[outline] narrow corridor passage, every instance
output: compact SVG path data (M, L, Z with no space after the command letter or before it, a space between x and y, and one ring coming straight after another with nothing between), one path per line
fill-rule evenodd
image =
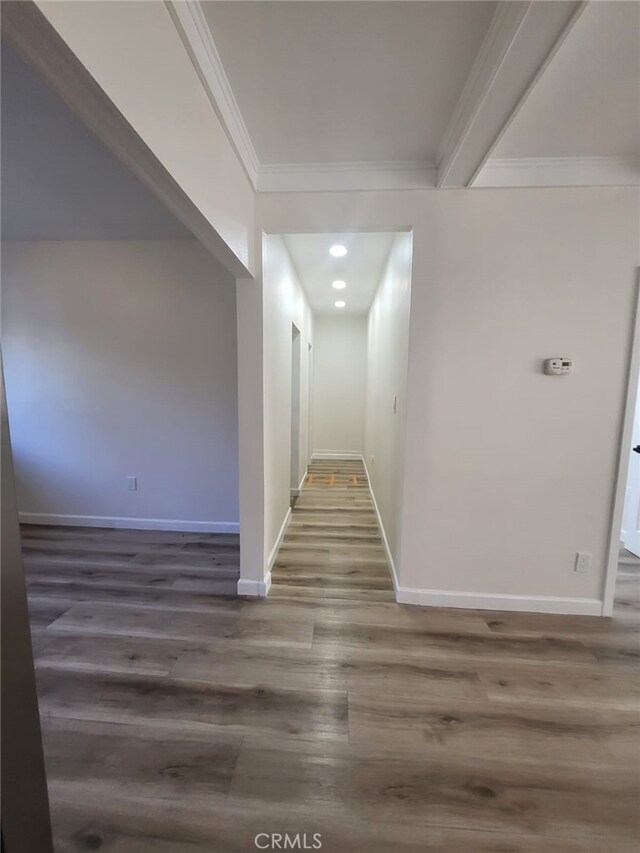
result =
M393 585L370 494L364 466L361 460L314 460L309 466L305 485L293 509L292 517L272 571L273 595L394 601Z

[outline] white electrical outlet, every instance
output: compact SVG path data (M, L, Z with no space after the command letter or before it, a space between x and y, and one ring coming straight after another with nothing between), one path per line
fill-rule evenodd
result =
M374 462L375 458L373 454L371 457L371 464L372 468L374 466Z
M126 476L126 482L127 490L132 491L137 490L137 478L134 476Z
M585 552L577 552L575 566L574 571L578 573L588 573L591 568L591 564L592 554Z

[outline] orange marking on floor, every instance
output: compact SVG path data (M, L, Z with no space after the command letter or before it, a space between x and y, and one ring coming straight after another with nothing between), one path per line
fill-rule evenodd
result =
M331 476L329 485L331 486L335 485L336 477L335 473L334 472Z
M313 484L314 476L313 472L308 475L307 484L309 486Z
M355 487L357 484L357 480L356 475L352 475L352 483Z

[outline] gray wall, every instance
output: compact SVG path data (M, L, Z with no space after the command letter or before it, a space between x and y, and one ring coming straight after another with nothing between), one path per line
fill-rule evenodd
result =
M235 282L207 252L195 241L45 241L3 244L3 341L9 415L13 433L19 509L31 521L84 523L130 519L164 523L178 522L194 529L238 529L237 372ZM126 476L138 477L138 491L126 489Z

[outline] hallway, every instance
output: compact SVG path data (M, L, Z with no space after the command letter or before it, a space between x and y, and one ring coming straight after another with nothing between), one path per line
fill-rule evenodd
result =
M392 583L362 460L313 460L309 465L305 485L293 508L291 519L272 571L272 596L283 596L315 598L331 598L380 601L395 601Z

